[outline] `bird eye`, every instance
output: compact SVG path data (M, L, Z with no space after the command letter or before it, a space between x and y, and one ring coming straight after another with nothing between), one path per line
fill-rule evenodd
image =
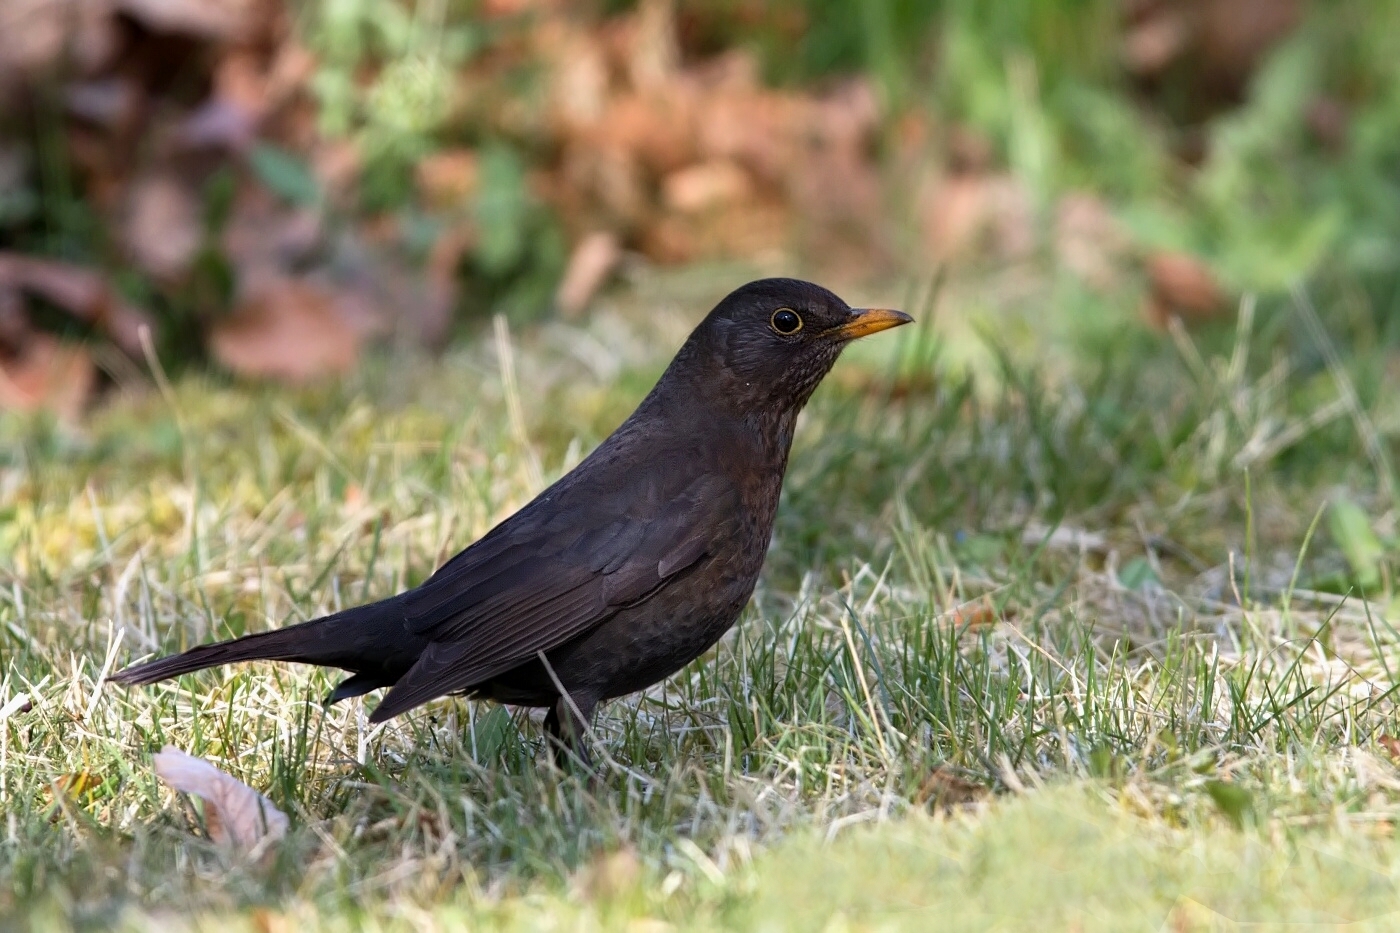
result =
M774 312L770 320L770 325L775 332L785 335L790 335L799 331L804 324L801 318L794 310L783 308Z

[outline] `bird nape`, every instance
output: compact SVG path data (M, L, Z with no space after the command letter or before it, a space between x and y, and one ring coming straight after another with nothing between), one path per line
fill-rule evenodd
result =
M693 331L650 393L622 424L580 464L439 569L420 586L392 597L285 628L209 645L123 669L111 681L142 685L234 661L277 660L340 668L352 674L327 698L329 703L389 687L369 719L377 723L451 693L550 710L545 721L556 748L589 760L583 734L599 701L644 689L678 670L713 645L735 623L753 590L768 547L797 415L849 341L912 321L898 310L852 309L831 291L797 279L765 279L745 285L725 297Z

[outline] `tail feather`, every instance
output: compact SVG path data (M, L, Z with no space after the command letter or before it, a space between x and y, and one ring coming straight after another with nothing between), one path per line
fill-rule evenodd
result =
M289 627L217 643L199 646L185 652L128 667L110 676L111 682L138 685L149 684L224 664L256 660L290 661L343 669L355 674L336 689L327 702L356 696L380 686L389 686L413 665L427 643L407 631L396 608L397 598L354 608Z

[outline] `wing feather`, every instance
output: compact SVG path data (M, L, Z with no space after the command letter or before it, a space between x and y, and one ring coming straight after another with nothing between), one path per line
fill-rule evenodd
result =
M405 622L410 631L430 641L417 662L392 688L370 718L380 722L431 699L480 684L599 625L620 608L645 598L669 579L725 544L740 508L737 488L721 475L708 472L643 518L621 512L614 520L582 533L572 533L554 517L547 523L534 522L528 510L518 513L519 528L499 530L458 556L404 600ZM633 490L628 502L647 501ZM564 503L553 502L551 513Z

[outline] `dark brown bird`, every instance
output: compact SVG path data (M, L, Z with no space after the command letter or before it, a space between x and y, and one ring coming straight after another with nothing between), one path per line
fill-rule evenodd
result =
M265 659L338 667L352 673L326 700L332 702L390 687L369 720L379 723L442 695L458 694L550 709L546 722L552 737L587 759L581 736L599 701L644 689L675 672L713 645L735 622L752 593L767 551L797 415L850 340L912 321L905 313L881 309L853 309L825 288L799 280L767 279L744 285L721 301L692 333L651 392L629 418L578 466L414 588L397 596L275 631L247 636L127 668L110 678L119 683L144 684L231 662Z

